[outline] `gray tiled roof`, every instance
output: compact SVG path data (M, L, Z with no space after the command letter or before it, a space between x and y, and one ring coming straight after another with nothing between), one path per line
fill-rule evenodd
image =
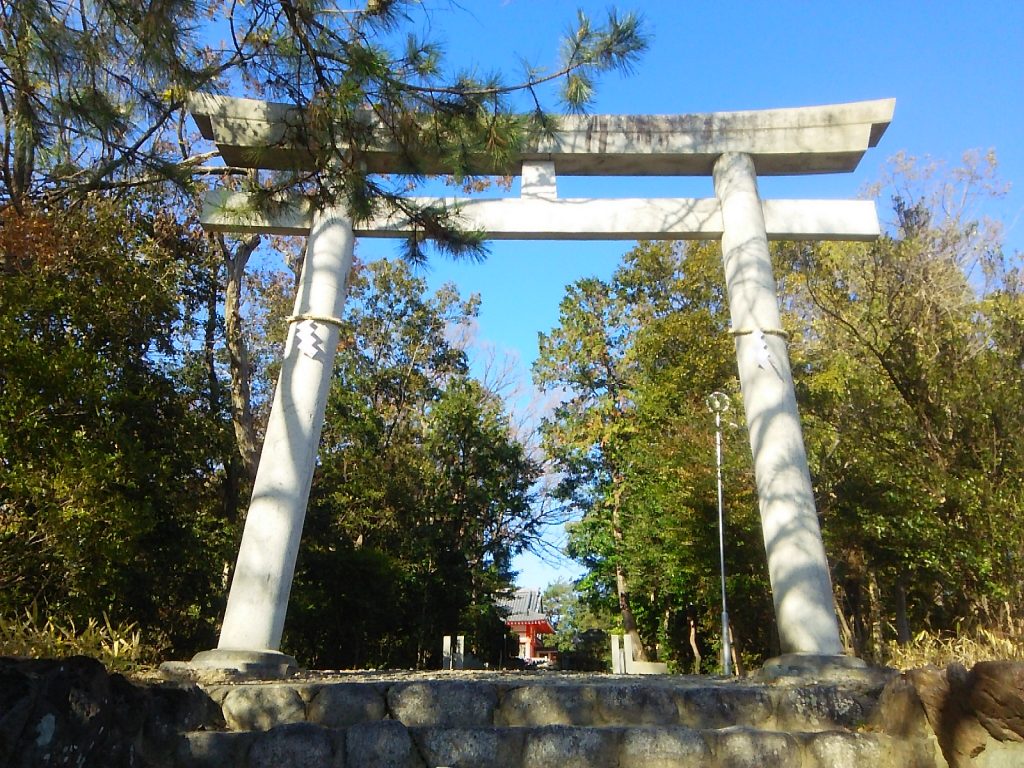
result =
M543 612L541 593L539 590L521 589L514 592L510 597L497 599L497 605L506 615L506 622L523 621L546 620L546 616Z

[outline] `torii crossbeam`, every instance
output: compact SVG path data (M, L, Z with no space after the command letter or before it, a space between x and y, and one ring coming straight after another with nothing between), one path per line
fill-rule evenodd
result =
M485 231L489 239L721 239L729 304L781 647L784 653L837 658L842 652L827 561L818 523L768 248L768 239L869 240L880 236L876 210L872 201L760 200L756 176L851 172L869 147L875 146L891 121L895 103L892 99L820 107L673 116L589 116L564 118L558 132L522 149L508 167L493 167L484 156L470 159L477 172L521 176L521 196L495 199L424 198L416 202L447 208L467 228ZM295 660L278 652L324 414L345 291L355 237L401 237L410 234L411 223L395 213L354 225L345 209L313 207L304 199L284 200L260 209L247 197L217 189L207 197L201 221L215 231L308 234L307 253L218 647L194 657L195 666L262 670L288 668ZM226 164L273 169L311 167L314 159L296 106L197 94L191 109L204 137L215 141ZM716 198L561 199L556 194L557 175L713 176ZM402 154L385 142L359 151L370 173L409 173ZM418 172L450 172L441 162L425 158Z

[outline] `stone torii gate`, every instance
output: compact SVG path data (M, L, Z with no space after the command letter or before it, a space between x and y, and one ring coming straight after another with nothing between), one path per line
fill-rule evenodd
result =
M565 117L557 134L523 150L514 165L495 172L521 176L520 198L419 200L455 210L462 224L493 239L721 239L733 337L752 453L772 592L783 654L833 657L842 653L829 572L817 518L767 240L871 240L881 233L873 201L760 200L756 176L851 172L869 147L875 146L891 121L895 103L890 99L819 107L671 116L628 115ZM317 453L355 237L400 237L409 235L412 225L397 213L355 226L342 208L315 208L301 199L259 210L244 195L218 190L208 196L201 221L208 230L308 235L307 250L264 444L217 649L197 654L193 666L266 671L287 669L296 662L279 651L297 552ZM227 165L265 169L307 167L314 161L306 146L292 137L302 118L294 106L197 94L191 110L203 136L214 141ZM716 198L560 199L555 188L557 175L713 176ZM406 172L400 153L386 145L363 152L370 173ZM440 165L427 172L446 173Z

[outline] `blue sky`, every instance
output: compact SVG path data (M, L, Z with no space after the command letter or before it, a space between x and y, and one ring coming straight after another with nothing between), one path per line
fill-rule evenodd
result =
M641 12L652 38L650 48L631 76L608 75L601 82L592 112L665 114L801 106L895 97L895 119L877 148L868 152L855 174L762 180L763 197L851 198L880 176L889 157L901 151L957 165L965 150L994 148L1000 160L1000 177L1013 185L1009 194L982 211L1004 222L1008 251L1024 249L1024 1L994 0L975 2L846 1L807 2L650 0L616 7ZM482 295L477 341L519 361L524 378L537 351L537 333L555 326L565 286L585 275L608 276L630 244L621 242L494 243L484 264L456 264L435 259L425 273L433 287L453 281L463 293ZM571 25L578 7L600 20L610 3L551 0L463 0L461 5L440 0L424 0L429 20L421 22L427 34L446 43L448 60L465 67L475 62L480 72L500 70L514 81L520 59L555 67L559 34ZM710 179L623 179L614 181L559 178L560 196L713 196ZM569 563L552 567L530 558L518 560L521 586L543 587L559 575L569 577L580 572ZM396 251L387 240L362 243L357 252L364 260Z

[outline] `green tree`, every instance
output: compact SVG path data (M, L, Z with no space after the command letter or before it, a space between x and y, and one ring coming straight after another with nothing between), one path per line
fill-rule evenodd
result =
M603 614L589 605L573 584L567 581L561 580L549 584L543 593L543 607L556 633L546 641L552 643L560 652L572 652L580 647L583 635L594 630L607 630L614 620L610 614Z
M596 77L609 70L629 68L647 45L637 16L610 13L605 25L596 25L582 14L563 44L563 61L549 73L527 66L520 83L445 72L439 44L398 32L424 10L411 0L377 0L344 12L321 0L251 0L245 3L185 0L138 4L113 0L79 3L68 0L4 0L0 5L0 108L3 119L3 203L20 207L25 200L50 199L171 181L186 185L196 175L232 173L206 164L214 152L193 151L183 123L189 92L241 84L254 96L283 100L302 107L304 124L298 129L317 159L315 172L277 175L271 187L304 186L332 202L344 200L357 218L381 202L407 211L423 224L423 232L451 250L479 249L480 239L453 234L433 211L418 211L406 201L406 179L392 185L367 173L357 149L384 141L405 149L414 176L442 160L457 179L500 169L526 136L551 127L553 121L539 106L549 84L562 83L561 99L570 109L583 109L592 97ZM525 94L530 107L525 118L511 111L517 94ZM471 167L470 156L489 158L482 167ZM410 254L420 253L416 242L410 240Z
M587 524L600 516L601 524L594 543L606 557L602 559L610 571L624 630L632 635L641 658L647 658L633 609L628 573L620 552L623 539L622 514L622 492L624 488L624 463L618 452L622 441L618 439L630 415L629 363L624 346L629 328L628 308L598 279L585 279L571 286L560 308L560 327L548 335L540 334L539 355L534 367L534 380L545 387L567 387L572 394L543 425L545 449L563 475L555 494L592 514Z
M210 177L236 178L239 171L210 162L217 152L196 144L185 126L189 92L243 86L254 96L287 100L301 107L304 124L297 129L316 156L316 171L245 176L245 186L258 195L293 189L346 205L357 218L382 205L403 210L420 224L420 232L407 242L406 255L423 260L423 237L433 238L445 252L483 256L480 233L457 232L439 211L414 209L405 197L434 163L444 162L456 180L470 183L471 174L508 171L503 162L527 136L551 128L554 119L540 108L554 84L563 83L562 102L570 109L583 109L592 97L595 78L609 70L628 69L647 45L637 16L609 14L606 25L596 25L583 15L566 39L560 64L552 72L526 67L519 83L445 72L438 44L399 34L424 9L410 0L377 0L343 12L320 0L251 0L247 3L183 0L138 5L115 0L81 3L68 0L0 0L0 114L3 132L0 148L0 207L75 202L98 190L120 195L142 186L171 184L190 193L203 191L195 182ZM201 261L212 273L205 295L223 301L222 321L212 305L205 307L207 371L215 371L213 349L222 330L230 377L227 388L239 456L250 480L255 474L260 442L259 397L252 394L260 373L252 368L242 310L247 264L261 241L259 235L232 241L217 234L210 245L221 261ZM367 174L358 148L382 142L403 148L411 173L401 178ZM526 95L526 117L512 113L519 95ZM194 201L180 199L179 218L186 220ZM482 167L470 167L469 157L488 157ZM220 386L211 378L211 393Z
M902 641L921 629L944 631L995 616L999 606L1020 600L1022 473L1022 290L1020 256L1003 252L997 226L975 216L970 207L998 190L991 156L946 173L900 158L890 180L896 224L892 234L872 244L780 244L774 255L814 483L847 642L861 655L878 654L889 632ZM686 651L678 625L681 608L691 602L703 609L704 627L717 634L717 573L709 417L702 400L713 388L736 392L717 248L640 244L608 283L588 279L571 287L562 308L561 326L544 338L535 373L541 383L568 388L570 394L545 427L546 445L562 475L561 498L583 515L570 534L570 552L589 568L581 586L591 599L614 595L619 571L629 576L631 613L643 638L679 660ZM754 658L770 652L772 616L749 459L742 431L726 430L726 553L731 617L742 647Z
M493 608L494 596L511 585L510 559L535 536L540 523L532 489L540 470L513 436L500 400L468 376L465 354L448 341L449 327L466 321L476 312L476 299L462 301L450 288L425 298L424 285L403 262L380 261L362 267L352 285L343 331L345 348L337 359L337 375L330 397L318 471L315 476L293 595L293 608L285 643L317 665L427 666L437 663L441 635L467 633L473 651L486 659L495 640L497 661L505 630Z
M183 653L208 639L220 575L209 564L222 561L227 540L220 481L224 423L196 404L195 392L181 388L175 371L181 360L175 348L175 328L181 321L179 295L185 282L180 250L192 241L173 221L139 214L139 206L95 198L86 206L43 213L28 209L23 217L9 208L0 231L0 431L0 613L11 617L32 605L54 619L83 622L107 614L113 622L137 621L153 640Z
M534 377L542 384L567 388L571 393L544 427L547 451L563 474L559 495L583 517L571 526L569 552L589 569L580 586L591 600L615 595L625 630L631 631L626 604L638 634L669 658L687 652L689 627L684 611L691 602L700 605L704 624L714 628L719 614L713 428L704 398L715 389L737 389L721 284L719 250L713 246L642 243L631 251L608 283L589 279L573 285L562 305L561 325L543 338ZM737 633L753 649L767 648L771 624L760 538L746 451L737 435L729 433L727 457L730 590L744 607L734 617ZM634 585L625 600L623 583Z
M37 345L54 359L79 356L63 365L71 373L37 384L45 365L28 344L7 343L3 373L5 386L23 398L8 405L18 425L3 436L13 458L35 441L82 442L78 491L94 485L96 497L115 491L129 461L165 469L124 484L149 501L131 509L114 493L95 526L114 544L98 555L125 561L111 568L124 585L141 591L147 580L128 576L145 558L141 532L156 530L143 512L174 496L178 517L153 512L153 520L186 520L213 529L195 557L215 563L207 578L219 580L223 537L232 537L239 504L257 462L264 374L274 372L261 345L274 335L246 329L245 285L261 278L246 269L259 238L202 240L190 225L191 196L173 197L165 185L193 194L209 176L235 178L238 170L219 166L208 146L196 146L185 121L189 91L243 86L252 96L289 100L304 109L302 131L317 154L317 171L246 176L240 183L260 195L288 188L347 205L357 217L380 205L407 210L448 253L483 254L478 234L455 232L437 212L412 210L404 198L438 158L449 164L455 179L473 185L472 174L493 172L524 138L553 125L539 105L551 97L549 86L564 83L564 104L583 109L599 73L629 67L646 45L636 17L611 14L603 27L582 16L566 41L564 61L550 73L528 69L519 84L444 72L437 45L399 34L407 14L425 13L418 3L376 0L348 13L316 0L271 0L143 3L0 0L0 210L6 218L5 237L17 239L25 231L54 232L113 263L116 249L130 268L151 227L175 231L159 252L181 261L159 262L177 285L137 286L110 265L87 280L97 261L63 275L69 295L84 303L52 310L73 326L88 301L126 300L139 286L138 312L153 311L152 326L133 314L137 332L131 345L93 341L115 333L110 323L84 321L85 332ZM74 554L75 578L27 578L19 563L43 565L88 516L46 517L31 510L59 507L71 475L50 468L17 480L4 476L4 540L25 543L4 553L6 579L18 585L68 583L76 590L67 612L101 610L118 591L102 568L88 574L89 547ZM451 411L434 425L460 438L456 389L421 376L419 367L449 365L448 378L462 375L428 348L416 347L411 380L395 377L372 397L402 417L383 414L383 446L398 445L388 459L400 465L402 446L425 435L428 397L450 397ZM6 257L29 260L5 288L5 328L10 338L36 339L42 314L32 307L45 302L33 261L43 245L63 254L50 235ZM506 550L533 530L512 512L487 509L473 535L486 542L464 556L499 573L508 566ZM160 415L133 443L87 424L88 405L113 419L109 404L138 385L135 399L124 398L119 423L135 420L134 407ZM400 180L368 176L358 148L380 140L405 149L411 175ZM478 431L494 430L499 420L494 401L466 383L463 411L475 403ZM81 399L78 430L47 429L56 404ZM120 196L131 231L103 220L94 233L80 234L72 226L93 227ZM209 620L208 585L195 586L190 615L197 626ZM496 444L480 463L529 462ZM232 417L238 457L223 454L225 413ZM508 502L518 491L511 481L487 488ZM381 471L371 495L388 496L392 476ZM410 457L423 483L426 447ZM387 569L390 560L367 556L363 569ZM423 258L420 236L408 242L407 256ZM164 527L160 545L189 540ZM137 189L156 186L158 200L138 196ZM472 168L466 158L482 154L490 160ZM525 96L527 117L512 114ZM15 589L12 605L33 596ZM197 450L188 480L186 453ZM39 209L56 216L42 227ZM377 414L367 414L369 427L380 426ZM473 433L465 446L481 451ZM140 618L151 620L140 597ZM228 34L227 46L210 43ZM78 394L92 386L92 400ZM79 498L73 509L91 508ZM193 574L186 566L169 573Z
M556 632L544 638L545 645L554 646L558 651L558 665L562 670L607 672L610 668L610 650L608 629L616 622L613 613L604 605L595 605L579 592L575 584L564 581L557 581L548 585L543 594L543 603L545 611Z
M21 207L29 200L54 200L102 190L128 189L138 184L182 177L207 158L191 157L184 164L174 134L188 90L211 85L218 73L240 60L233 52L220 57L197 43L196 30L207 9L192 0L171 0L155 3L129 3L113 0L80 3L69 0L3 0L0 4L0 107L3 120L1 205ZM207 6L215 15L224 4L216 1Z
M990 615L989 600L1019 599L1022 485L1021 456L1022 399L1020 353L1024 339L1020 334L1021 291L1019 258L1003 253L997 231L974 217L965 203L992 191L994 158L946 174L900 159L893 201L897 227L893 234L869 245L828 244L783 250L793 268L790 290L807 332L793 347L819 506L853 645L865 653L875 652L889 625L903 642L915 628L952 629L961 621Z

